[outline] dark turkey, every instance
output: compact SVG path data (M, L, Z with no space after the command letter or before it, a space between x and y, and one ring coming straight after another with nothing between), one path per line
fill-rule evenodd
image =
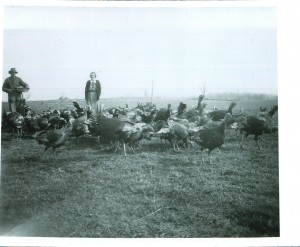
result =
M71 134L76 138L77 142L78 145L80 137L89 133L88 124L88 123L85 116L77 118L73 121L72 126Z
M66 142L70 137L72 129L72 124L74 120L72 117L69 122L66 126L61 129L47 130L45 130L37 132L33 135L34 139L36 139L38 143L38 144L46 146L45 147L45 151L49 148L53 147L52 148L54 153L56 148L57 148L65 144Z
M180 115L183 113L184 113L184 112L187 108L187 104L183 102L180 102L180 103L177 109L177 114Z
M160 120L166 121L170 118L171 114L171 104L168 104L167 109L166 108L162 108L157 111L156 113L153 121L156 122Z
M261 150L261 148L258 142L258 137L262 135L264 133L273 133L278 131L277 127L272 126L272 119L274 115L277 111L278 109L278 105L275 105L269 112L263 113L262 112L257 115L253 115L246 117L240 117L238 120L238 130L239 128L241 135L242 133L242 139L240 145L240 146L243 150L243 145L244 139L250 135L254 135L254 139L259 150Z
M202 151L205 149L209 150L208 151L209 162L211 165L211 162L210 155L213 150L220 147L224 144L225 136L225 124L231 116L231 114L227 113L226 112L224 120L218 125L212 125L209 127L205 127L201 130L195 135L195 141L201 148L201 159L203 164Z
M236 104L235 102L232 102L229 107L228 110L216 110L208 113L207 116L211 118L214 121L219 121L225 117L226 113L230 113L232 116L232 110Z
M80 106L77 102L73 101L73 104L76 109L75 111L77 112L78 116L80 116L84 115L84 108L80 107Z
M134 123L127 121L122 121L121 119L117 118L108 118L102 115L98 115L95 120L93 120L89 119L88 121L90 125L90 130L94 136L98 136L101 138L103 138L108 141L113 143L115 148L113 152L117 152L119 148L120 144L122 144L124 152L125 158L127 157L126 150L126 141L132 133L134 130Z

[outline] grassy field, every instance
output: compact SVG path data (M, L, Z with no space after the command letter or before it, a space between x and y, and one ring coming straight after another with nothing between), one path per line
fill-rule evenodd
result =
M174 237L193 238L216 237L270 237L279 236L279 177L278 154L278 134L263 135L261 142L262 151L258 151L252 136L245 141L245 150L239 150L239 140L233 132L227 130L225 144L220 151L213 151L211 165L207 162L201 164L199 147L197 146L175 153L170 145L162 143L157 139L141 142L143 148L138 148L134 154L128 150L129 156L125 160L122 152L115 154L100 148L95 139L88 137L82 137L79 145L72 139L64 146L58 149L55 155L50 151L45 152L33 139L14 140L1 140L1 189L0 234L7 236L74 237L97 238L124 238L150 237L167 238ZM72 101L46 101L42 102L28 102L29 106L38 111L45 110L49 107L61 108L68 106L72 108ZM273 101L237 101L236 112L242 104L245 111L254 112L261 106L271 106L277 103ZM102 102L107 106L125 106L126 100L131 108L136 105L137 99L107 99ZM175 110L180 100L155 99L154 103L159 107L165 107L170 102ZM207 101L209 110L215 105L221 108L228 108L230 101ZM197 100L186 100L189 106L197 104ZM275 125L278 120L276 114Z

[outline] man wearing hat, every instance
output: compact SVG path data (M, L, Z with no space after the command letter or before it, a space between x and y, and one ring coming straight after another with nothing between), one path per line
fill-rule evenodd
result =
M16 77L17 71L15 68L10 68L12 69L8 72L11 76L6 79L5 80L2 89L4 92L8 93L9 111L14 112L16 112L18 106L21 102L23 100L23 96L22 92L26 92L29 90L29 86L22 79L18 77Z

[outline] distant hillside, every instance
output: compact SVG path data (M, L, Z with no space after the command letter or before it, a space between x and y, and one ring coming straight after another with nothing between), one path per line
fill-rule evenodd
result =
M242 107L245 111L253 109L257 109L261 106L270 108L272 105L278 104L278 100L277 96L256 95L246 94L240 95L242 94L219 94L217 95L209 95L204 98L203 102L207 104L206 110L212 110L215 106L219 109L227 109L231 101L235 101L237 105L233 111L237 111ZM30 101L27 101L27 105L33 110L40 113L45 110L50 108L59 110L63 108L76 109L73 105L73 101L78 102L80 106L84 107L86 103L84 99L63 99L59 100ZM112 98L100 99L100 103L104 105L104 108L117 107L125 107L126 103L131 109L135 107L140 103L146 103L152 100L148 98L121 98ZM153 98L153 102L158 108L167 107L168 104L171 104L171 109L176 111L180 102L185 102L189 108L195 107L198 101L198 97L194 97L192 98ZM2 110L8 110L8 102L2 102Z
M205 100L218 100L227 101L225 100L231 101L250 100L275 100L277 101L278 100L278 96L277 95L267 94L246 93L245 93L217 93L213 94L208 94L205 96ZM190 98L194 100L198 99L198 96L194 97L192 97Z

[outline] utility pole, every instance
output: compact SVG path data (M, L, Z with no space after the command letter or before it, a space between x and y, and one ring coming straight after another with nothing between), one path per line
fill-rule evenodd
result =
M153 81L152 79L152 84L151 97L151 102L152 104L153 96Z

